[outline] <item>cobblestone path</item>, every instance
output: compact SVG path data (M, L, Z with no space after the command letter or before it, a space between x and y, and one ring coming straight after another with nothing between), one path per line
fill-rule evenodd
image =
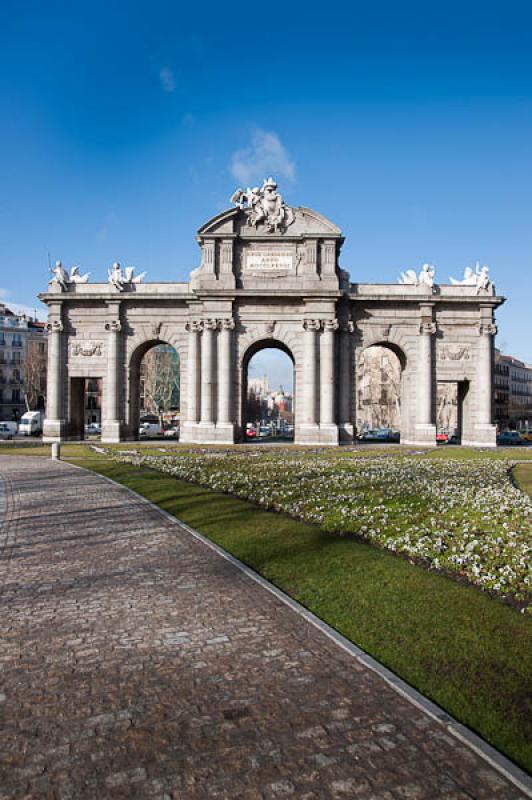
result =
M155 798L267 800L271 798L387 800L496 798L506 800L522 797L519 791L476 755L287 606L189 534L125 490L68 465L33 457L0 457L2 533L0 541L1 630L0 659L0 799L13 798Z

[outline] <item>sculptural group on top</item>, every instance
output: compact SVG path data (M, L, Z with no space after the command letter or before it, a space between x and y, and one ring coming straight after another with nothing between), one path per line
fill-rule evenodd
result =
M59 285L62 291L67 292L71 284L87 284L89 280L90 272L80 274L79 267L75 265L71 267L70 273L64 268L61 261L57 261L54 266L49 271L54 275L49 284ZM120 291L124 291L128 284L143 284L146 271L135 276L135 267L129 266L122 271L121 265L116 261L108 271L108 283L114 286Z
M435 272L435 268L432 264L424 263L421 270L418 275L414 269L409 269L401 273L398 283L405 285L425 286L432 289L434 285Z
M463 279L460 280L450 277L450 285L457 285L475 287L477 293L493 291L493 284L489 276L489 270L488 266L479 267L481 263L477 262L475 268L468 266L465 267ZM398 280L399 284L405 285L424 286L430 289L434 288L435 280L435 266L428 264L423 264L422 268L419 274L413 269L409 269L402 272Z
M262 187L249 187L245 190L238 188L231 197L231 202L246 212L248 225L257 229L259 225L264 225L267 231L274 233L281 232L294 222L295 216L294 210L285 204L283 198L277 190L277 184L271 176L264 180Z
M475 268L468 266L465 267L463 278L460 280L450 277L450 283L453 285L459 285L476 287L477 294L482 291L486 291L492 289L492 282L489 277L489 268L485 265L480 268L480 262L477 261Z

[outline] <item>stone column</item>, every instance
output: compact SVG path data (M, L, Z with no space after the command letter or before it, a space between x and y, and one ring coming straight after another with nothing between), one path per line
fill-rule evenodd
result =
M44 440L56 440L61 438L64 426L63 410L62 361L62 342L63 324L60 319L54 319L47 324L48 338L47 385L46 418L44 422Z
M119 319L113 319L105 323L105 329L108 333L107 344L107 366L106 379L104 383L104 418L102 428L102 441L111 442L120 442L120 413L119 409L120 395L120 340L121 324Z
M347 321L342 325L340 339L340 368L339 391L338 405L339 411L339 433L341 441L345 442L352 441L354 434L354 430L352 416L353 392L353 382L352 335L355 327L353 321Z
M436 324L429 319L423 319L419 328L416 380L416 406L415 443L423 445L436 445L436 427L433 421L432 387L433 381L432 370L432 337L436 332Z
M492 374L493 352L493 338L497 331L496 324L481 322L479 326L479 337L477 379L478 398L477 405L478 412L477 417L477 424L483 426L492 426Z
M206 442L212 441L214 434L214 409L213 400L215 379L214 370L214 358L215 332L217 328L217 321L214 319L206 319L203 324L201 367L201 407L200 426L204 429L201 435L201 441Z
M217 429L217 440L234 442L234 428L231 418L231 406L232 398L231 393L233 373L232 364L232 332L236 326L233 317L220 320L220 331L218 339L218 404Z
M321 326L319 320L314 319L304 320L303 326L305 331L304 336L303 392L302 391L303 399L302 405L303 407L302 422L305 427L317 427L317 334Z
M320 344L320 426L329 426L334 424L335 376L335 333L339 326L337 319L323 320L323 331Z
M188 340L187 369L187 422L194 425L198 422L199 400L199 372L200 360L199 337L202 327L201 322L196 321L186 322L186 329L189 333Z
M493 338L497 330L496 325L485 317L480 320L478 329L479 339L477 355L476 382L476 391L473 397L473 402L468 403L468 420L464 427L468 432L467 436L462 436L462 444L471 446L496 447L496 426L492 424L493 368Z

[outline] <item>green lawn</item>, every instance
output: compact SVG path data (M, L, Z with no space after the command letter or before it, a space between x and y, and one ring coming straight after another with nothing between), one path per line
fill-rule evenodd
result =
M196 486L152 470L116 463L97 456L79 460L80 464L125 484L212 539L293 597L525 768L532 768L530 682L532 655L531 621L513 609L474 588L459 584L365 543L321 531L317 526L308 525L275 513L258 509L254 504Z
M513 473L515 482L522 491L526 492L532 497L532 464L519 464L514 467Z

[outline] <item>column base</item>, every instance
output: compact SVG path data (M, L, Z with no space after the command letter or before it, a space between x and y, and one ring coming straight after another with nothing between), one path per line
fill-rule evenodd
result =
M194 422L184 422L180 425L179 438L179 443L195 443L198 441L197 432L198 423Z
M235 441L235 427L233 423L217 423L215 427L215 433L216 441L223 444L233 444Z
M201 422L196 425L196 442L202 444L217 444L216 433L216 425L212 422Z
M66 437L66 430L67 426L65 420L59 419L61 420L45 418L43 425L43 433L42 442L51 442L64 440Z
M338 425L334 424L316 424L304 424L300 426L296 426L295 437L294 443L306 445L326 445L333 446L338 445L339 441Z
M354 439L354 427L352 423L340 423L338 426L339 442L343 444L353 443Z
M233 444L235 441L235 425L232 423L196 423L186 422L181 426L179 440L181 443L198 444Z
M488 447L492 448L496 447L496 426L491 424L476 424L472 431L468 431L468 434L462 436L461 444L464 446L477 447Z
M419 446L436 446L436 426L432 424L416 424L412 433L406 438L401 437L401 443L403 444Z
M106 421L103 421L101 439L102 443L119 443L121 440L121 422L116 420L110 420Z

